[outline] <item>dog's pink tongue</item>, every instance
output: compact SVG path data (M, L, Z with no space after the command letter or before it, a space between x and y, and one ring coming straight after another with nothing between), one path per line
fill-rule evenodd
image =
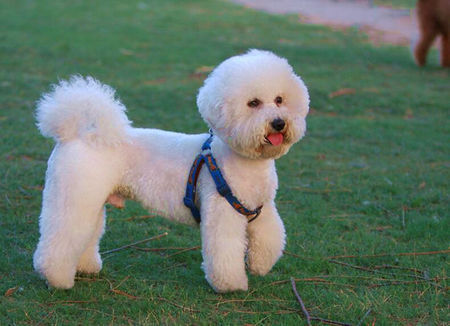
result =
M268 135L267 138L270 142L272 145L277 146L281 144L282 144L284 138L282 133L272 133Z

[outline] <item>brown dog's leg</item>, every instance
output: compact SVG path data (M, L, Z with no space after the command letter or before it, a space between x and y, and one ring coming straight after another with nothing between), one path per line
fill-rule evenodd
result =
M441 66L444 67L450 67L450 35L442 35L441 44Z
M437 0L435 8L435 14L439 28L441 36L441 57L440 59L442 67L450 67L450 0Z
M415 46L414 54L417 65L421 66L425 65L428 51L437 35L437 30L433 29L434 30L427 30L425 33L423 30L419 41L416 47Z
M414 55L417 65L422 66L426 63L426 59L428 51L439 32L437 24L433 15L432 6L430 3L422 0L419 0L417 4L417 14L420 32L420 39L416 46L414 50Z
M416 47L415 46L414 54L417 65L421 66L425 65L428 51L432 44L438 33L437 29L432 28L434 29L423 30L418 43Z

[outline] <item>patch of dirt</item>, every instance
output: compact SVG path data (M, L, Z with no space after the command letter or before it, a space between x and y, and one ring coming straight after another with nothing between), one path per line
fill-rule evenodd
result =
M324 25L339 29L351 27L356 27L367 34L371 42L375 44L386 43L400 45L409 45L411 41L417 38L418 33L414 10L374 6L371 0L259 0L231 0L232 2L240 4L250 8L261 10L271 13L278 14L298 14L300 21L307 23Z

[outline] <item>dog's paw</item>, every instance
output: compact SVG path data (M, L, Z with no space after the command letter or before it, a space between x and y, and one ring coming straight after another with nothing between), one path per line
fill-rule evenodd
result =
M251 274L256 275L263 276L270 272L272 265L268 266L267 264L258 264L254 263L248 265L248 268Z
M47 280L47 284L49 288L68 289L72 288L74 285L75 271L69 270L71 271L65 271L62 269L55 269L51 270L48 270L40 274Z
M46 280L45 284L48 290L59 289L63 290L67 290L73 288L74 284L74 280L72 280L72 282L54 283L54 281L52 281Z
M264 255L263 253L259 252L249 252L247 259L247 267L251 274L256 275L263 276L270 272L270 271L278 259L279 255L273 255L268 252Z
M99 273L102 268L102 261L99 254L95 253L96 254L84 255L81 257L76 269L77 271L78 272L91 274L92 273Z
M224 293L238 291L247 291L248 289L248 281L246 277L245 280L241 280L238 282L234 281L236 282L222 281L223 282L217 281L217 280L213 282L207 279L209 283L215 292L220 293Z
M67 262L63 262L57 257L48 255L44 255L41 250L37 250L34 255L34 259L33 264L36 271L42 278L47 280L47 284L49 287L63 289L69 289L74 286L75 270L74 266Z
M248 291L248 279L244 268L240 271L235 270L213 269L208 270L203 262L202 268L205 272L205 277L208 282L215 292L219 293L223 293L237 291Z

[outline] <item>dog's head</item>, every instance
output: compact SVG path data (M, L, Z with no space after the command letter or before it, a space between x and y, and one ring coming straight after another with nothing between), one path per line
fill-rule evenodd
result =
M297 142L304 134L306 130L305 118L309 109L309 97L307 89L300 77L296 75L286 59L281 58L270 52L258 50L252 50L245 54L229 58L218 66L207 78L197 97L197 103L201 115L216 135L229 145L231 149L246 157L253 158L277 158L285 154L293 144Z

